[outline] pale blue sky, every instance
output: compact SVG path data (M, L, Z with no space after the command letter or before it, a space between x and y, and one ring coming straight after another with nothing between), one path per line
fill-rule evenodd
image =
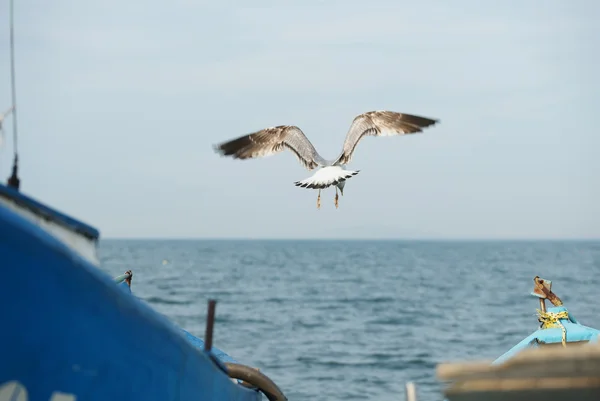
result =
M17 70L22 191L99 228L104 237L238 237L565 238L600 238L600 138L595 122L600 114L600 27L600 2L594 1L313 1L160 1L138 0L68 1L16 0ZM362 171L348 182L338 210L334 209L332 189L322 193L322 210L316 210L317 191L295 188L293 182L311 175L287 152L263 160L237 161L217 156L211 145L264 127L282 124L299 125L325 158L337 156L354 115L379 108L439 118L442 123L419 136L363 139L349 168ZM8 0L1 2L0 109L9 105ZM0 175L3 180L10 174L11 135L0 152Z

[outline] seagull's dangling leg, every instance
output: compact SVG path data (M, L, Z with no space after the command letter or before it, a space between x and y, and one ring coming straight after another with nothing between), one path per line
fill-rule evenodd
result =
M317 205L317 209L320 209L321 204L320 203L320 197L321 189L319 189L318 192Z
M335 198L335 206L337 210L338 207L338 190L337 185L335 191L336 191Z

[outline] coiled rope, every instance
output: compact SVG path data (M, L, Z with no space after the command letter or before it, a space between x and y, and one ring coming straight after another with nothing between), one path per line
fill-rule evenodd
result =
M563 347L566 347L566 329L560 320L563 319L569 319L569 315L567 311L562 311L557 313L553 312L544 312L540 310L537 310L538 316L538 320L541 324L541 329L555 328L560 327L562 331L562 343Z

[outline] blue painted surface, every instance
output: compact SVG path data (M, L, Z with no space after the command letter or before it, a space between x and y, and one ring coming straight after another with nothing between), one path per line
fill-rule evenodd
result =
M128 286L116 285L112 278L95 268L36 225L0 205L0 260L3 276L0 285L0 385L15 379L27 388L29 401L49 401L54 391L75 394L77 400L152 401L180 400L209 401L254 401L261 398L260 393L235 384L201 348L201 340L182 330L131 294ZM216 349L216 356L229 359L222 351Z
M219 361L225 362L240 363L237 361L229 355L224 352L216 347L212 346L212 354L217 357ZM187 340L195 347L200 350L204 350L204 341L201 339L182 329L182 331Z
M194 335L183 329L180 329L185 337L193 346L199 350L203 351L205 346L204 340ZM212 347L211 354L216 357L219 362L224 362L239 363L235 359L226 353L222 350L218 348L213 345ZM117 284L117 287L126 293L132 294L131 288L125 281L121 281L121 282Z
M519 352L525 349L539 346L536 340L545 343L562 343L562 329L559 327L555 328L540 329L531 334L505 353L495 360L492 364L497 364L502 363L516 355ZM588 341L594 343L598 341L600 336L600 330L582 325L569 312L569 319L560 319L560 321L566 329L566 342ZM546 310L549 312L557 313L565 311L569 311L563 306L551 307Z
M95 228L60 212L43 204L36 200L10 187L0 184L0 195L13 201L14 201L22 207L27 209L47 219L63 225L75 231L79 232L92 239L98 239L100 235L99 231Z
M131 288L127 284L126 282L122 282L118 284L117 283L117 287L126 293L131 294Z

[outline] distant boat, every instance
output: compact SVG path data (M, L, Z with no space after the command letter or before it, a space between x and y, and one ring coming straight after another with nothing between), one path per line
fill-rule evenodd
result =
M552 282L536 276L534 279L534 289L531 294L539 298L540 302L540 308L538 311L538 320L540 323L540 328L525 338L505 353L492 362L495 364L500 364L505 362L513 357L518 353L527 348L544 347L554 346L581 345L588 343L597 343L600 339L600 330L586 326L577 321L574 315L568 311L559 297L551 291ZM545 300L548 300L553 306L546 308Z
M546 401L562 400L593 401L600 400L600 330L580 324L563 304L562 300L551 291L552 282L535 276L533 295L540 299L540 307L538 317L541 327L492 362L475 362L440 364L437 368L438 379L451 382L444 391L447 401L511 400ZM550 302L553 306L546 309L545 300Z
M0 362L0 401L258 401L264 393L269 400L285 400L283 393L269 378L254 368L239 364L224 352L212 346L212 326L214 319L214 303L210 303L206 342L178 327L147 304L131 294L132 271L113 278L101 270L96 248L101 234L97 229L56 210L20 191L16 150L15 163L7 185L0 184ZM16 139L16 105L13 73L13 131ZM11 0L11 50L13 46L13 4ZM14 72L14 57L11 51L11 67Z

